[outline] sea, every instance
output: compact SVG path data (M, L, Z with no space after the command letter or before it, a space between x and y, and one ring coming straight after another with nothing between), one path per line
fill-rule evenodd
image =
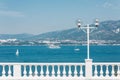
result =
M78 46L76 47L80 49L79 51L75 51L76 46L73 46L68 45L64 46L59 46L62 48L56 49L51 49L47 47L49 46L0 46L0 62L32 62L30 63L35 62L84 62L87 57L87 47L85 46ZM90 46L90 59L93 59L93 62L120 62L120 46L106 45L102 46ZM17 48L19 50L19 54L17 57L16 52Z

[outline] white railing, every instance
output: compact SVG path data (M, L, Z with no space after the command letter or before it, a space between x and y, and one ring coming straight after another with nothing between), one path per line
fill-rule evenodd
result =
M120 80L120 63L105 63L107 62L100 63L102 62L96 63L92 62L91 58L90 60L85 60L85 63L0 63L0 80Z
M93 69L92 67L93 72L92 77L95 78L108 79L112 80L116 80L116 79L120 80L120 63L107 63L104 62L100 63L93 63Z
M35 79L39 80L37 79L41 80L44 79L48 80L52 79L51 80L61 79L59 80L63 79L67 80L66 79L78 80L81 79L79 78L84 79L85 73L84 74L85 70L85 64L83 63L0 63L0 80L10 80L8 79L12 80L10 79L14 80L18 79L19 80L37 80Z

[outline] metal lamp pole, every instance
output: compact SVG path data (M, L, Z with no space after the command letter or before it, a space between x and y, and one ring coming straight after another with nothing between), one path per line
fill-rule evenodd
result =
M90 26L88 23L86 28L86 26L81 26L81 23L79 19L77 25L79 26L77 27L83 30L86 30L87 36L87 59L90 59L90 38L89 40L90 34L90 30L95 29L96 29L97 26L98 28L99 22L98 24L98 19L96 19L95 22L95 26L91 27Z

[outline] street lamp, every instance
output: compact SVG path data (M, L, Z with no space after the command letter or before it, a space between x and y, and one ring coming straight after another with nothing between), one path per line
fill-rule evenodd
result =
M87 36L87 59L90 59L90 41L89 40L90 30L91 32L99 26L99 22L97 18L95 21L95 25L94 23L95 26L90 26L88 23L87 26L81 26L81 22L82 21L78 20L77 25L79 29L86 30Z

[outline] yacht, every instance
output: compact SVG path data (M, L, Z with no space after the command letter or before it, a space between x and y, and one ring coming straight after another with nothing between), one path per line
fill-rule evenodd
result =
M73 49L76 51L77 51L81 50L78 48Z
M74 51L80 51L80 49L77 44L74 49Z
M62 48L58 45L50 44L47 46L51 49L57 49Z

